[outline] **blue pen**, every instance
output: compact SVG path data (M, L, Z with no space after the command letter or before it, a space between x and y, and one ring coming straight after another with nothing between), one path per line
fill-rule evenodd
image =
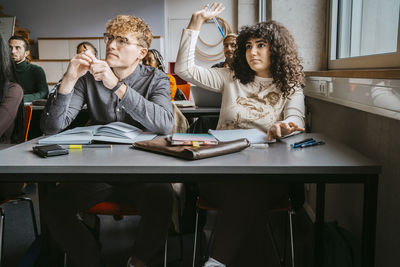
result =
M318 141L320 142L305 143L300 146L302 148L313 146L326 144L325 143L324 141Z
M293 148L298 148L303 146L301 145L305 145L314 143L317 141L314 139L310 139L312 140L304 140L303 142L299 142L294 144L291 144L292 149Z
M218 22L215 17L212 17L212 19L215 24L219 30L223 38L225 38L225 36L219 24L218 23ZM209 11L211 11L210 6L211 5L207 4L207 7Z

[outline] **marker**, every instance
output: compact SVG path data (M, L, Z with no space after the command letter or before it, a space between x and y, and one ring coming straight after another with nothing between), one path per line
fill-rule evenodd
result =
M290 146L294 146L310 141L315 139L312 138L308 138L303 140L302 141L296 142Z
M312 139L301 143L296 144L292 144L291 147L294 148L298 148L303 146L301 145L304 145L314 143L317 141L311 138Z
M74 149L91 148L112 148L112 145L110 144L89 144L87 145L68 145L68 148L70 149Z
M225 36L218 22L215 17L212 17L212 19L215 24L219 30L223 38L225 38ZM207 4L208 11L211 11L210 6L211 5Z
M324 141L320 141L318 142L306 143L301 145L300 147L303 148L313 146L326 144L325 143Z

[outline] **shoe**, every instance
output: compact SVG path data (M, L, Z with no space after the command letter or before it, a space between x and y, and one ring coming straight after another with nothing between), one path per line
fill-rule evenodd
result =
M131 262L131 257L130 257L127 262L127 267L134 267L133 263L132 265Z
M205 263L203 267L226 267L226 265L221 263L218 261L212 258L209 258Z

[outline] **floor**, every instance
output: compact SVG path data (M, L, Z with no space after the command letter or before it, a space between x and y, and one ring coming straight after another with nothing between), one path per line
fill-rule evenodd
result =
M32 224L30 219L28 205L23 202L18 203L9 203L1 205L6 214L5 229L5 235L3 249L3 258L1 266L6 267L13 267L18 266L21 259L34 239ZM103 246L102 251L108 267L124 267L129 256L138 223L140 217L136 216L125 217L122 221L117 221L111 216L101 216L101 241ZM304 210L299 210L294 217L295 263L297 267L312 266L313 226ZM183 247L183 256L180 252L180 238L176 235L170 235L168 242L168 251L169 267L187 267L192 266L193 240L193 234L184 234L182 239ZM283 246L286 213L277 213L271 215L271 220L279 247ZM205 236L209 236L216 214L209 213L207 217L207 222L205 226ZM37 210L37 193L36 186L33 184L28 187L28 196L32 198ZM279 261L275 254L271 252L271 261L267 266L273 267L279 265ZM289 254L285 265L291 267ZM289 246L287 252L289 253Z

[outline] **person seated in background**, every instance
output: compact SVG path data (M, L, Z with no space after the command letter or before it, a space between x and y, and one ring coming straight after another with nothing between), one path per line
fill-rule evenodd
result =
M24 116L23 91L20 85L16 83L15 67L7 44L0 33L0 111L0 144L20 143L23 139ZM22 193L23 183L0 183L0 200L4 200Z
M224 9L223 5L214 3L208 11L207 7L194 13L188 26L183 32L175 66L175 71L179 76L188 81L223 94L217 130L254 128L254 123L264 126L268 131L268 140L282 137L297 131L303 131L305 111L303 89L305 77L294 39L285 27L274 21L261 22L252 26L246 26L242 28L237 38L237 45L232 68L206 68L195 65L195 48L200 29L202 24L221 13ZM288 184L236 183L223 184L215 183L199 183L199 190L201 198L218 209L218 218L215 228L215 234L213 248L205 265L209 267L240 266L266 266L267 245L265 236L259 233L264 233L266 229L267 211L281 201L288 198Z
M74 119L86 103L91 124L105 124L116 121L121 121L145 130L164 135L171 132L174 120L170 98L169 79L162 71L139 63L145 57L152 40L152 33L146 22L141 18L124 15L119 15L107 23L104 38L106 45L106 61L96 59L95 55L89 50L79 53L72 58L59 87L50 97L42 116L41 125L43 132L47 134L55 134L65 129ZM139 229L128 265L138 267L153 266L162 261L163 251L171 221L174 192L170 183L60 183L43 201L41 212L44 222L52 236L75 266L92 267L104 266L101 257L100 247L91 232L76 215L103 201L121 202L138 208L141 217Z
M46 78L44 70L39 66L31 64L27 61L27 57L30 53L29 46L28 42L22 37L14 35L10 37L9 41L9 45L11 52L12 58L16 65L16 69L17 81L22 87L24 91L24 102L31 102L37 99L47 98L48 92L48 87Z
M230 68L233 62L234 57L234 53L236 49L236 39L238 35L234 33L231 33L226 35L223 41L223 47L224 51L225 61L221 62L218 63L213 65L212 68Z
M166 73L165 63L163 58L159 51L155 49L149 49L148 53L142 61L143 64L149 66L160 69L161 70L165 73ZM177 87L176 80L174 76L169 74L166 75L170 78L171 99L172 101L177 100L186 100L186 98L182 91L178 88Z
M82 42L77 45L76 52L78 54L82 53L88 50L90 50L93 55L97 58L98 57L98 53L97 50L92 43L85 41L83 42Z

